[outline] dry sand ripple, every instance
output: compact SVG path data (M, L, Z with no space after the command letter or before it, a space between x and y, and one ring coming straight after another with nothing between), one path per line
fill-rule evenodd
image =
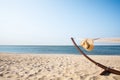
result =
M46 55L32 54L16 54L8 53L10 54L4 53L0 53L0 80L120 80L120 75L111 74L108 76L100 76L99 73L103 70L92 63L90 62L82 56L76 55L57 55L52 54L50 55L44 54ZM90 57L98 62L99 62L107 66L110 66L115 69L120 70L120 56L90 56Z

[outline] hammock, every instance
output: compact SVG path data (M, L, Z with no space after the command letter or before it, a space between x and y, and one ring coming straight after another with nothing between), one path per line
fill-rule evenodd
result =
M111 73L115 74L120 75L120 71L113 69L109 67L104 66L104 65L97 62L93 60L89 57L80 49L72 37L71 39L72 41L77 50L85 57L90 61L99 67L105 70L101 73L99 74L102 75L109 75Z

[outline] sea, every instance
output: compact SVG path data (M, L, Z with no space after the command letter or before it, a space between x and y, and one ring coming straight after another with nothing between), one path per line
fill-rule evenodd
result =
M73 46L55 46L47 45L49 46L37 45L0 45L0 53L4 52L11 53L26 54L30 53L33 54L71 54L80 55L80 54L77 49ZM120 55L120 45L96 45L92 51L88 51L84 50L81 46L79 46L82 50L83 52L89 55Z

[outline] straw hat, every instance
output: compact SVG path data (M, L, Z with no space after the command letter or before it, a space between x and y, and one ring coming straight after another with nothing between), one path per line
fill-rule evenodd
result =
M93 50L94 46L94 42L93 39L86 39L82 41L81 40L81 45L85 50L89 51Z

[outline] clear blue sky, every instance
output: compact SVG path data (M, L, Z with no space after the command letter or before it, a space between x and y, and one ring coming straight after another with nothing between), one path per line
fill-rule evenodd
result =
M70 37L73 37L78 39L85 38L108 37L106 38L113 37L120 37L120 0L0 0L0 45L13 44L18 44L23 45L27 44L32 45L65 45L72 44Z

